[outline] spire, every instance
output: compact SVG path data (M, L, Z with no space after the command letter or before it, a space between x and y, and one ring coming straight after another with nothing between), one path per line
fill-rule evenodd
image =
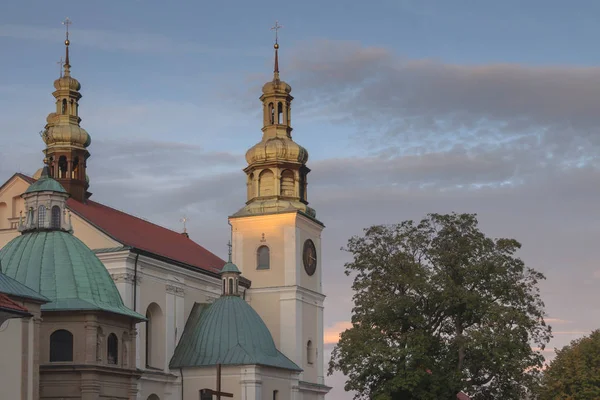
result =
M274 72L274 80L279 80L279 74L278 55L278 50L279 46L277 43L274 45L275 53Z
M232 244L230 240L227 245L228 247L228 263L232 263Z
M270 29L275 31L275 42L274 47L275 51L274 70L274 81L278 81L279 79L279 72L278 51L279 47L278 40L278 30L282 28L284 26L280 25L279 25L278 21L276 21L274 26Z
M66 53L64 64L64 76L70 76L70 70L69 51L69 47L70 43L69 38L69 27L72 23L70 19L67 16L66 19L61 24L65 25L66 31L66 37L65 41Z
M69 30L72 21L67 17L62 23L66 27L65 40L65 60L63 64L63 72L59 78L54 81L55 90L52 94L55 98L56 110L48 115L44 129L41 135L46 145L44 153L50 176L59 182L74 200L83 202L91 195L87 190L89 186L86 171L86 161L90 155L87 149L91 142L91 137L80 125L81 119L79 115L79 101L82 96L80 92L81 86L79 82L70 75Z
M288 211L301 211L312 217L316 216L315 211L308 206L307 191L307 175L310 170L306 165L308 158L308 151L292 139L291 111L293 98L290 85L280 79L278 53L279 48L278 37L278 30L283 27L276 21L271 30L275 31L274 56L274 79L265 83L262 88L262 94L260 99L262 103L263 115L262 139L245 153L248 165L244 170L247 176L246 188L247 192L247 204L234 215L238 216Z

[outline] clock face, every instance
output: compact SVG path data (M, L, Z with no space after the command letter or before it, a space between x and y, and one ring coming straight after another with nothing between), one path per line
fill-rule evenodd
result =
M317 255L315 246L312 240L309 239L305 241L303 249L303 262L306 273L311 276L315 273L317 264Z

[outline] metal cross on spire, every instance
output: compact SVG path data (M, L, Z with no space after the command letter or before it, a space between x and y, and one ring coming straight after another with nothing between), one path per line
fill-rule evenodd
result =
M68 18L70 17L66 17L64 21L62 21L62 24L65 25L66 29L66 40L68 40L69 36L69 27L72 23L72 21Z
M59 61L57 63L59 66L59 74L62 79L62 77L63 66L64 62L62 56Z
M231 258L232 252L232 244L230 240L227 245L228 249L228 254Z
M186 223L188 222L188 218L185 216L181 218L180 221L181 222L183 223L183 233L187 233Z
M275 31L275 44L278 44L278 30L284 27L281 24L280 26L278 22L276 19L275 25L270 29Z

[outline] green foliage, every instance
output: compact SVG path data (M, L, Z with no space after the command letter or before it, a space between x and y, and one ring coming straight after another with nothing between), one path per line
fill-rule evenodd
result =
M374 226L365 230L364 236L350 238L345 249L353 255L353 260L345 265L347 275L353 275L354 304L351 328L342 333L329 364L329 374L338 369L349 378L344 389L358 392L354 399L456 399L456 394L463 389L475 399L517 399L538 384L543 357L539 351L532 350L532 344L542 350L551 337L550 328L543 323L544 307L536 284L545 276L525 266L515 255L521 244L512 239L490 239L479 231L476 216L471 214L430 215L417 224L409 220L397 225Z
M586 337L573 341L568 345L557 351L555 359L551 362L544 374L540 400L593 400L600 399L600 330L596 330Z

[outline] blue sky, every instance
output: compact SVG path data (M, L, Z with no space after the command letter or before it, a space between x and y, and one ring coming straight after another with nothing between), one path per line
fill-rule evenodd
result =
M351 317L351 281L342 274L347 255L338 250L348 237L373 224L419 219L429 212L477 212L483 230L491 236L514 237L523 243L522 259L548 276L542 287L549 315L557 332L551 346L560 346L598 326L598 260L600 176L600 77L598 48L600 3L593 1L428 1L332 1L272 2L260 1L182 2L136 1L46 1L3 2L0 6L0 47L3 52L0 81L0 181L19 171L31 173L41 165L42 140L37 136L53 106L52 83L58 76L57 61L64 53L62 19L71 18L71 74L82 82L81 118L93 138L89 168L94 199L178 230L180 216L187 213L192 238L225 258L227 234L226 218L244 203L244 152L260 139L260 88L271 76L273 56L271 27L277 18L284 27L280 33L282 78L290 83L295 97L292 114L294 139L310 151L309 200L327 227L323 247L324 286L327 293L326 326L333 335ZM345 399L342 376L337 375L327 381L334 386L330 399Z

